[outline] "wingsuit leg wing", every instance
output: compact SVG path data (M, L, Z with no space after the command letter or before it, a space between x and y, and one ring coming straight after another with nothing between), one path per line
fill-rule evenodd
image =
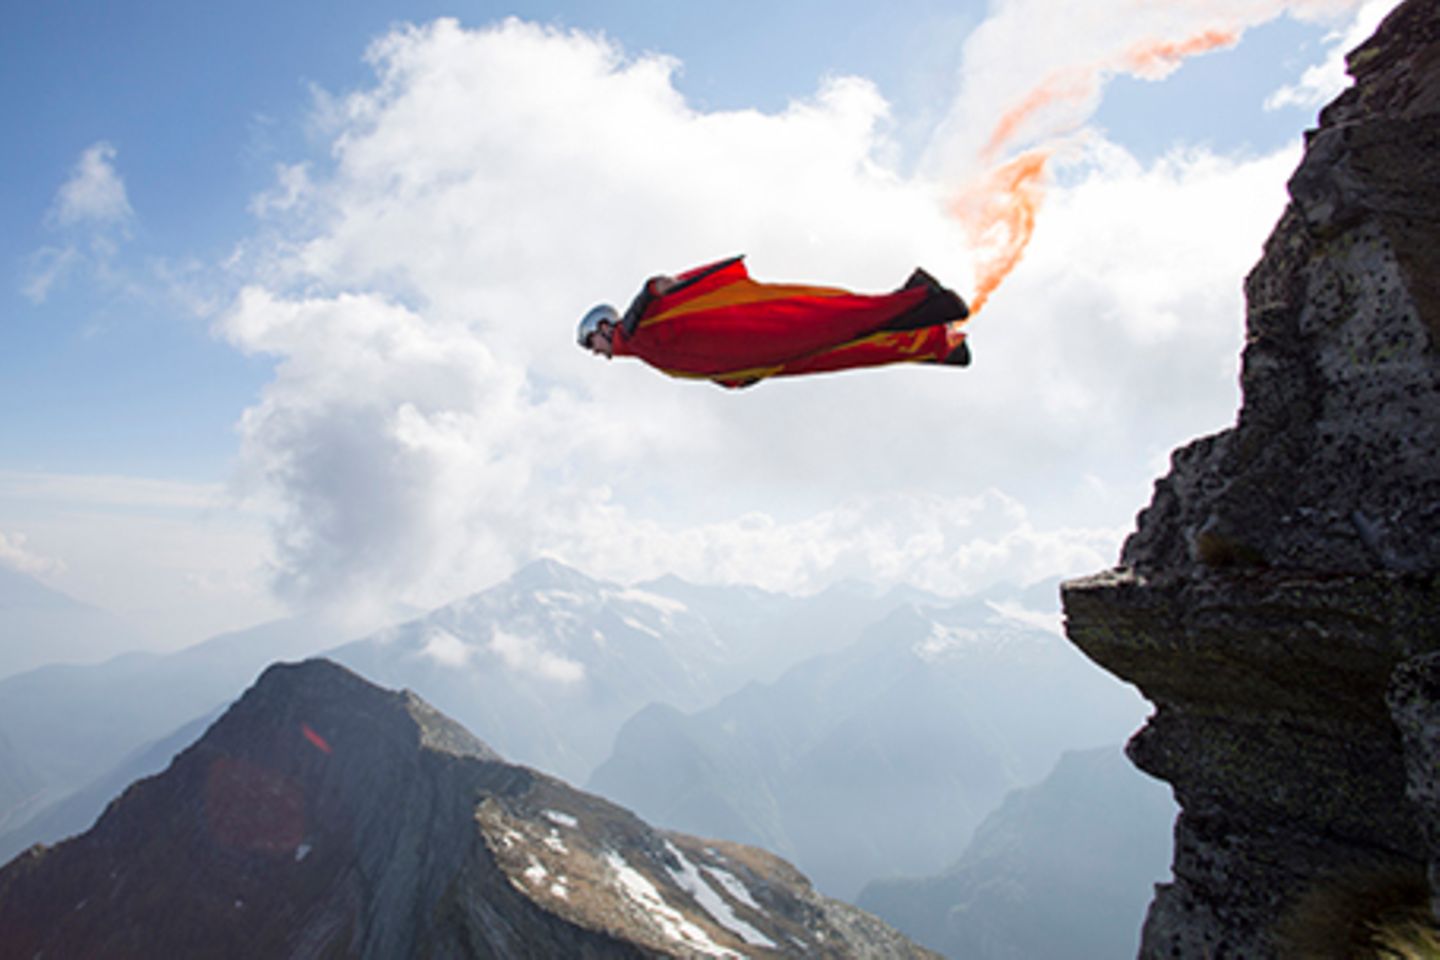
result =
M725 387L749 386L765 377L805 375L902 363L947 363L960 366L968 365L968 350L965 346L965 333L956 325L943 324L912 331L885 331L784 364L760 370L744 371L732 376L712 378Z

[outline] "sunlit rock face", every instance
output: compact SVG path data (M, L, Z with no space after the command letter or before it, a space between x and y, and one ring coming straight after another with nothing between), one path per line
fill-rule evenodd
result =
M1440 726L1419 656L1440 649L1440 1L1406 0L1348 61L1356 85L1324 110L1290 186L1292 200L1246 283L1248 310L1243 375L1244 403L1235 428L1178 449L1115 570L1064 585L1069 637L1094 660L1142 689L1157 711L1128 749L1137 766L1171 783L1183 810L1176 827L1172 883L1159 889L1146 922L1141 957L1281 957L1305 901L1331 886L1423 869L1437 858L1435 757L1440 755Z
M524 767L507 764L475 737L409 692L386 692L327 660L272 667L195 745L178 756L166 772L135 784L110 806L91 832L51 848L33 848L0 871L0 957L590 958L717 957L934 958L867 914L818 895L791 866L759 850L656 831L627 811Z

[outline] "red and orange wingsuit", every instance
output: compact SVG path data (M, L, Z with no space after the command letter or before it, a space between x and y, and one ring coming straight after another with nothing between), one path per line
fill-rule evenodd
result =
M965 336L958 327L968 312L959 297L919 272L905 288L881 295L865 295L827 287L760 283L750 279L742 257L734 257L679 274L665 292L657 292L656 280L649 281L624 316L612 339L614 356L635 356L672 376L710 379L728 387L745 386L765 377L815 373L903 362L941 362L954 357Z

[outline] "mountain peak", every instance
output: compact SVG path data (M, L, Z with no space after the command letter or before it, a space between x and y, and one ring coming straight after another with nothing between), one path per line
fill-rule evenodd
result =
M599 582L580 571L551 558L543 557L523 565L514 572L508 582L517 587L527 590L537 590L561 588L589 590L599 586Z
M249 693L211 730L219 739L229 736L230 726L241 726L249 737L256 729L268 727L278 737L287 724L299 730L307 742L326 752L334 749L325 733L340 730L339 736L412 736L421 749L497 762L503 758L480 739L409 690L394 692L379 688L348 669L328 659L318 658L296 663L277 663L265 669Z
M65 956L582 956L608 958L713 956L930 957L875 919L819 895L787 864L759 851L656 831L627 811L526 768L508 764L466 730L408 691L385 691L333 662L313 660L272 666L197 743L179 755L164 773L132 785L86 834L51 848L35 847L0 871L0 957Z

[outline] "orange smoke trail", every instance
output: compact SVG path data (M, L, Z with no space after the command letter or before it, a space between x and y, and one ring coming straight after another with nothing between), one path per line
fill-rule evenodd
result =
M1121 67L1128 72L1152 79L1162 77L1175 69L1188 57L1237 44L1242 36L1239 29L1210 29L1184 41L1149 41L1135 45L1123 55L1120 61Z
M951 210L967 227L975 247L984 252L976 268L976 288L970 303L971 315L978 314L993 293L1019 262L1034 232L1037 214L1043 198L1043 182L1051 151L1038 148L1021 155L990 172L983 181L964 192L952 203Z
M993 161L1004 147L1019 133L1025 123L1046 108L1060 101L1082 102L1094 95L1097 89L1097 72L1088 69L1067 71L1051 75L1027 95L1014 107L1001 117L981 153L981 158L987 162Z
M1158 80L1174 70L1188 57L1237 44L1243 31L1236 29L1208 29L1184 40L1142 40L1110 60L1054 72L1001 117L979 155L992 169L953 200L949 209L966 227L975 248L980 252L976 269L975 290L970 303L971 315L978 314L990 297L1020 262L1032 237L1043 198L1047 165L1055 152L1057 132L1051 131L1050 142L994 167L995 159L1024 132L1026 125L1048 108L1062 102L1080 106L1095 97L1107 74L1123 72Z

